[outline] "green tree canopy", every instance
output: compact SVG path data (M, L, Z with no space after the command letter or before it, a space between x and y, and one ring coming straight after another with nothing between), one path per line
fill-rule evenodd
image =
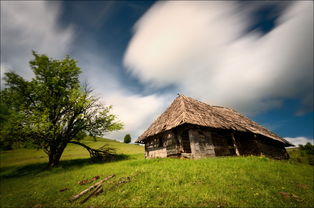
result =
M61 156L68 143L76 143L86 135L95 137L100 136L109 131L119 130L123 127L122 123L117 120L116 116L110 113L111 106L104 106L99 102L99 98L92 95L92 91L86 86L81 86L79 76L81 72L80 68L76 65L76 61L68 56L62 60L56 60L33 52L34 60L30 61L30 67L36 76L29 82L17 74L12 72L6 73L4 78L7 88L1 91L1 107L4 109L1 115L1 121L2 126L0 134L2 141L19 142L29 142L42 149L49 155L49 167L56 166L59 162Z
M130 143L131 142L131 138L130 134L126 134L124 138L124 143Z

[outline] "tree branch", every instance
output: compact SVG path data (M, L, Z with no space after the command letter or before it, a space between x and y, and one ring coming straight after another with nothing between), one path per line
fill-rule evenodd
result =
M88 150L90 154L90 157L95 160L105 160L112 159L114 155L114 149L109 147L106 145L104 145L98 149L94 149L82 143L75 141L69 141L69 143L76 144L81 146Z

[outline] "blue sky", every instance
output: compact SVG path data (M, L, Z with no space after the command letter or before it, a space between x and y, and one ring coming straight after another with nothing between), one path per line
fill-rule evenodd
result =
M295 144L313 141L313 1L297 2L260 2L256 1L232 2L218 2L214 1L190 2L120 1L116 2L106 1L33 1L1 1L1 74L12 69L27 79L33 77L27 63L31 58L31 50L57 58L62 58L67 54L76 59L83 72L81 80L88 83L105 104L113 104L113 110L125 124L125 130L105 135L120 141L126 133L130 133L135 140L149 125L172 101L179 92L212 105L220 105L234 108L244 114Z

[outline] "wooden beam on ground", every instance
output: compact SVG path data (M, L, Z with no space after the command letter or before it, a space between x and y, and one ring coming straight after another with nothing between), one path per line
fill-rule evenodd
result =
M94 195L97 195L97 192L99 194L103 189L102 184L100 184L89 194L91 195L88 195L85 199L80 202L82 205L84 203Z
M73 201L74 201L78 199L85 194L91 190L97 187L97 188L102 185L102 183L116 176L114 175L110 175L112 176L109 176L98 182L88 188L84 190L78 194L73 196L68 200Z

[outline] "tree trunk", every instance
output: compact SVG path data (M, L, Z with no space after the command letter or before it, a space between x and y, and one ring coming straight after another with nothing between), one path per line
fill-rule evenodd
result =
M55 154L57 153L51 154L53 153L49 154L49 159L48 166L51 168L58 166L61 156L61 154Z
M65 147L58 148L60 149L54 147L50 147L50 150L48 155L49 157L48 167L51 168L58 166L59 164L60 159L65 148Z

